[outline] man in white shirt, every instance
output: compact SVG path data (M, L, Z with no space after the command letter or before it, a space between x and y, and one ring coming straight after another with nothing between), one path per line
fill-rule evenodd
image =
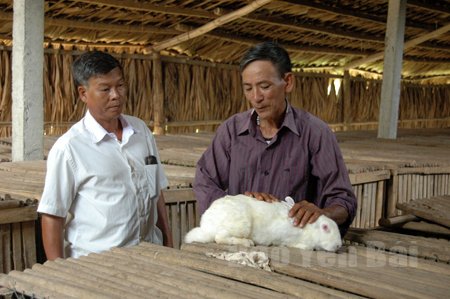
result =
M142 241L173 247L166 211L164 197L161 190L169 185L161 165L154 137L144 122L137 118L121 114L126 101L126 92L122 68L118 60L106 53L95 51L83 54L73 62L72 70L80 98L87 104L88 110L84 118L73 126L69 131L59 138L49 153L47 164L47 172L44 190L38 209L42 216L42 232L44 246L48 261L63 257L76 257L93 252L99 252L114 247L126 247L138 244ZM68 244L64 254L64 239Z

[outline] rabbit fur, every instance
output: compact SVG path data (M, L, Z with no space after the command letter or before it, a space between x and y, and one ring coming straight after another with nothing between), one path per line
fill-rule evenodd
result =
M197 242L206 243L215 241L219 244L230 244L252 246L256 244L268 246L273 245L299 248L306 250L319 250L336 251L343 244L337 224L332 220L324 215L320 216L317 221L302 228L293 226L293 219L287 215L294 204L293 198L286 197L286 201L268 203L243 195L230 196L228 195L217 200L206 210L201 219L200 226L190 231L185 237L185 243Z

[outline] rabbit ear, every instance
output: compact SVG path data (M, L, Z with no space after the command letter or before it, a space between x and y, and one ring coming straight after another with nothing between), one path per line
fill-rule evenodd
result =
M288 195L285 199L285 202L291 207L293 207L295 203L293 199L289 196Z
M330 226L327 224L322 224L321 226L322 230L328 233L330 233Z

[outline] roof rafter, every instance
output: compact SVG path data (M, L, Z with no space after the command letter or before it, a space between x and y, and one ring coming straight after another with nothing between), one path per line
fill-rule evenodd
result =
M291 4L317 9L331 13L334 13L338 15L343 15L357 18L382 24L386 24L387 16L381 17L367 14L352 10L337 8L326 5L308 0L278 0L278 2L285 2ZM407 27L428 30L435 30L436 28L430 25L424 24L420 24L416 22L406 22L405 26ZM410 4L411 1L408 0L407 4Z
M168 7L157 5L153 5L148 3L129 1L131 0L76 0L79 2L90 4L104 5L113 7L122 8L133 10L139 10L143 11L161 13L174 15L191 16L203 18L215 18L218 16L210 12L191 9L177 8Z
M204 34L222 25L232 21L257 9L263 6L272 1L273 0L255 0L249 4L235 11L220 17L200 27L190 31L184 33L180 35L154 45L145 49L147 51L158 52L164 49Z
M164 28L159 28L151 26L139 26L125 25L109 24L94 22L89 22L68 20L64 19L44 18L44 22L45 26L58 26L80 28L84 29L99 30L119 31L126 32L138 32L145 33L145 32L161 34L179 34L180 32L174 29ZM13 13L5 12L0 11L0 20L4 20L13 21Z

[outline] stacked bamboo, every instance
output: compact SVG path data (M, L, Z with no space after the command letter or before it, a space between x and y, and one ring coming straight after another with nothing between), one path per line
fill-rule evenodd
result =
M436 196L429 198L424 198L413 200L408 203L397 203L397 208L408 213L446 227L446 228L450 228L450 196Z
M37 200L23 197L19 195L12 195L0 192L0 273L8 273L13 270L22 270L36 263L35 223L37 216L36 208Z
M345 295L351 298L350 294L373 298L438 298L447 296L449 289L448 282L450 278L448 265L423 260L416 257L402 255L360 246L347 246L347 252L334 253L318 251L307 251L290 248L283 248L258 246L254 248L195 243L182 245L182 250L203 255L210 252L262 251L269 255L271 266L275 272L293 277L299 280L309 281L350 293ZM316 298L316 296L303 294L303 297ZM332 296L342 297L343 293L336 293ZM413 252L417 251L414 247Z
M268 272L248 267L233 267L227 262L148 243L143 243L127 248L113 248L109 251L98 254L93 253L76 259L70 258L66 260L58 259L53 262L47 262L43 265L38 264L23 272L13 271L8 275L0 275L0 285L19 291L24 294L50 298L204 298L291 298L297 296L307 296L313 298L329 298L330 294L344 298L356 298L353 295L322 287L280 274Z

